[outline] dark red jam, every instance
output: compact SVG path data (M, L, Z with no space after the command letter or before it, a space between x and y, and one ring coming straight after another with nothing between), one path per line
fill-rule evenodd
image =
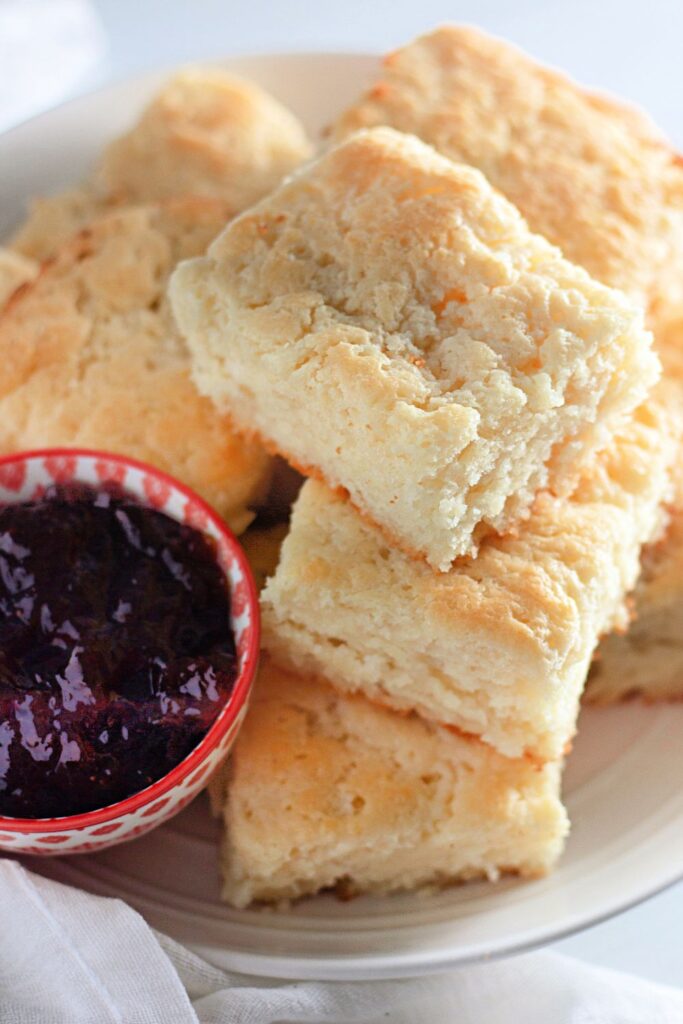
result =
M232 691L236 677L236 655L229 613L229 592L210 540L198 531L139 504L119 491L73 485L51 488L38 502L0 507L0 815L18 817L50 817L86 812L125 798L157 780L179 763L205 735Z

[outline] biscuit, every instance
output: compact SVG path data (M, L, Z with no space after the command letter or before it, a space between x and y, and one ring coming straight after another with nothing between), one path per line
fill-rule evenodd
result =
M115 205L148 202L189 195L212 196L227 202L226 218L251 204L272 189L285 174L310 155L311 148L301 124L289 111L258 86L217 69L189 68L172 77L151 101L133 128L108 146L91 177L84 185L53 197L33 201L28 218L11 242L16 250L43 261L80 228Z
M519 208L532 229L560 247L567 258L585 267L598 281L621 288L652 307L655 314L683 300L683 162L643 114L610 99L584 91L567 78L534 62L514 47L471 28L446 26L422 37L386 57L378 80L335 124L333 135L337 140L361 128L384 125L415 134L453 160L474 165Z
M311 155L312 149L301 124L294 115L259 86L217 69L196 67L184 70L174 76L148 106L133 129L107 147L96 174L96 184L103 194L124 195L133 201L156 200L186 194L206 195L223 199L236 211L246 208L273 189L286 174Z
M262 666L250 710L236 742L229 768L211 784L213 804L222 814L226 828L222 854L225 900L240 908L255 900L270 901L295 898L337 885L342 893L396 890L476 878L496 879L505 871L533 877L544 874L559 856L569 824L559 797L560 766L557 762L539 769L525 761L504 758L482 744L461 737L412 716L398 716L361 698L341 695L323 683L285 673L266 661Z
M199 395L190 379L188 350L174 324L164 296L168 275L178 260L202 251L225 221L225 204L215 200L188 199L111 214L73 238L43 270L37 279L14 295L0 317L0 453L49 446L82 446L118 452L144 460L176 476L196 490L238 530L244 529L252 516L248 506L258 498L267 483L270 460L259 445L237 435L228 420L217 415L209 400Z
M638 695L648 700L683 698L683 444L678 450L674 468L674 490L670 511L670 522L663 539L645 549L642 560L642 572L632 596L631 607L631 624L626 632L611 634L602 641L590 674L584 698L588 702L606 704ZM657 336L657 343L673 399L683 409L683 318L662 327Z
M35 277L38 272L38 265L33 261L11 250L0 247L0 308L7 302L12 294L23 284Z
M307 481L296 504L277 570L262 593L263 641L278 662L305 673L322 675L340 689L361 691L370 698L400 710L415 710L426 718L477 736L509 757L528 755L539 761L560 758L574 734L579 701L592 655L601 634L628 622L624 600L637 579L641 545L652 539L662 526L661 502L669 489L668 469L681 442L669 432L668 411L654 403L641 409L612 446L597 459L570 498L539 494L531 516L515 533L483 540L477 557L460 560L444 575L388 546L379 530L363 521L351 505L316 481Z
M503 531L527 512L538 487L569 488L580 460L608 441L616 418L638 405L659 373L640 311L620 294L594 282L539 236L532 235L516 210L474 169L452 163L415 138L382 128L356 135L288 181L264 201L229 224L204 257L177 267L169 289L178 324L189 341L198 388L246 429L253 429L304 472L320 474L331 487L345 487L355 505L406 550L423 554L434 567L446 571L455 557L474 551L479 530Z

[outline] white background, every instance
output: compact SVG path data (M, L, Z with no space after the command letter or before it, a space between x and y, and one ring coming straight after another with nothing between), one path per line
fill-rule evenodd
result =
M93 0L108 34L110 54L102 75L117 76L154 64L185 60L202 55L289 49L386 50L441 22L450 20L474 23L514 41L542 59L564 68L584 83L609 89L646 106L656 120L683 146L683 6L681 0L471 0L305 0L125 0Z
M551 0L542 3L537 0L451 0L346 0L342 3L305 0L240 0L92 0L106 33L103 57L67 91L76 93L143 68L226 54L296 49L385 50L445 20L470 22L509 38L545 61L564 68L580 81L625 96L647 108L655 119L683 148L683 0ZM683 884L612 920L557 944L553 948L587 960L673 984L683 985Z

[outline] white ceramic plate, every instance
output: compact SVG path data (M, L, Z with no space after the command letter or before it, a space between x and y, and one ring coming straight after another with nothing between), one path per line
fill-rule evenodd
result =
M32 869L97 892L120 896L140 910L152 925L188 945L219 966L246 972L293 978L375 978L414 974L530 948L595 923L633 904L683 876L683 706L642 707L636 704L610 709L590 709L582 714L580 733L566 773L565 794L574 829L558 871L543 881L467 885L434 895L406 895L341 903L328 896L304 902L288 912L265 910L236 912L219 903L216 828L204 796L177 818L141 840L96 855L31 861ZM158 72L70 102L17 128L0 138L0 236L19 220L26 198L78 180L107 139L124 128L164 76ZM357 92L374 69L375 58L358 55L289 55L231 59L224 66L261 82L294 109L316 135Z

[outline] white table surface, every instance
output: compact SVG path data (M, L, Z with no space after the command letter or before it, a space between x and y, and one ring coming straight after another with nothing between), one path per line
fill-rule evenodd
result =
M106 31L107 51L97 68L78 83L79 92L145 68L225 54L297 49L360 50L386 50L445 20L470 22L512 40L545 61L560 66L582 82L617 93L644 106L676 142L683 147L683 0L460 0L346 0L342 3L300 0L92 0ZM683 985L683 883L612 920L555 944L555 949L594 963L631 972L669 984Z

